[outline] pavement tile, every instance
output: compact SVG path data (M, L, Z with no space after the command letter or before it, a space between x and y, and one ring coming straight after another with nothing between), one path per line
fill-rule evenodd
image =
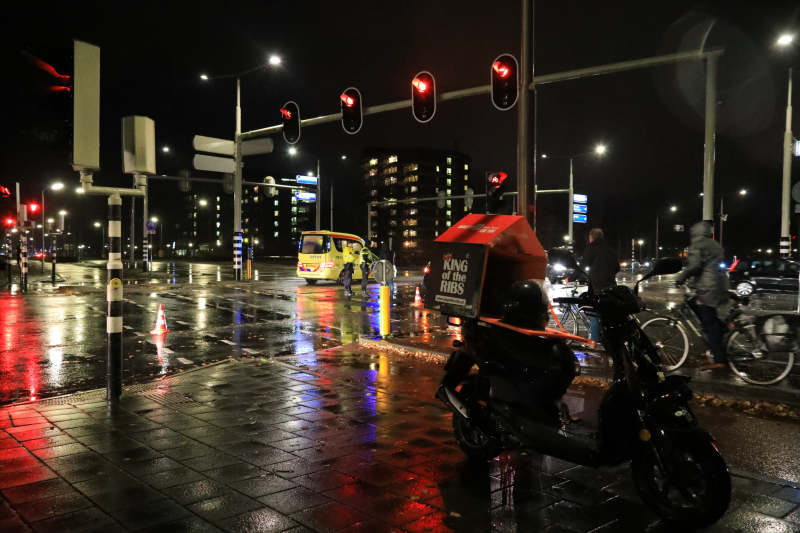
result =
M74 438L101 433L108 433L116 431L116 429L108 425L101 423L95 423L82 426L63 430L63 431Z
M318 506L309 508L298 512L291 515L291 518L319 533L332 533L336 531L366 520L368 516L336 502L331 502Z
M55 478L57 474L48 468L44 467L38 467L25 470L20 470L6 473L4 472L0 473L0 489L5 489Z
M190 438L197 439L200 437L221 434L225 432L225 430L216 426L207 425L209 426L205 426L187 429L176 430L176 432L184 435Z
M267 471L253 465L246 463L239 463L219 468L203 471L203 474L210 478L225 484L228 484L245 479L264 475L269 473Z
M149 440L144 444L151 448L160 451L191 445L198 444L198 442L179 434L173 436L161 439Z
M373 466L379 462L374 459L361 457L361 456L350 454L351 455L342 456L331 459L320 461L319 464L334 470L347 474Z
M236 493L232 493L201 501L190 505L186 509L212 522L220 520L265 506L262 503L240 494Z
M100 454L106 454L140 448L144 447L145 445L135 440L124 437L121 438L89 446L90 449Z
M113 463L118 465L160 458L165 456L161 453L146 447L141 447L122 451L105 454L103 457Z
M195 440L203 444L211 446L218 447L235 443L244 442L248 441L248 436L229 432L225 430L221 433L196 437Z
M41 459L48 459L81 453L84 453L88 451L87 447L79 443L74 443L72 444L68 444L46 448L37 449L32 451L32 453Z
M97 530L102 527L114 525L113 519L99 509L95 508L87 508L78 511L38 522L33 525L33 529L40 533L83 533Z
M27 522L34 522L46 519L76 511L92 506L92 502L87 499L83 496L75 492L71 492L40 499L16 506L15 509Z
M316 447L295 451L294 454L309 461L316 462L324 461L330 459L347 455L350 455L350 452L343 449L330 446L322 446L320 447Z
M388 444L376 442L366 442L341 448L349 453L350 453L364 457L371 458L381 455L402 451L398 447Z
M21 441L63 434L60 430L51 423L50 422L27 426L13 427L6 427L5 430L8 434Z
M569 480L562 483L549 487L542 487L542 491L558 498L566 500L585 506L592 506L610 499L612 495L604 491L597 490L597 489L576 481Z
M735 509L730 511L711 527L706 530L722 533L732 532L757 533L765 532L774 533L795 533L800 530L800 526L794 523L782 520L749 510L741 509Z
M268 447L266 447L257 452L240 455L236 458L252 464L263 467L278 463L292 460L296 458L296 456L284 451Z
M460 449L454 446L443 446L431 450L427 450L422 454L432 459L436 459L453 464L457 464L465 461L466 457Z
M105 493L142 485L140 481L126 474L121 474L117 475L110 475L74 484L73 487L88 496L92 496Z
M157 489L162 489L186 483L206 479L203 475L188 468L179 468L139 477L140 480L150 486Z
M61 470L57 473L70 483L77 483L111 475L119 475L123 473L120 469L107 461L97 462L87 462L86 466L65 470Z
M115 512L130 507L141 504L164 499L164 495L157 491L149 487L143 486L134 486L111 492L94 495L90 499L105 511L109 513Z
M22 442L24 447L30 450L58 446L75 443L76 440L67 435L56 436L29 440Z
M359 509L364 513L383 522L396 526L401 526L406 523L416 520L437 510L423 503L416 502L400 496L394 496L368 505Z
M440 495L439 484L434 480L420 476L412 479L386 486L384 490L410 498L415 498L419 501L424 501L436 497Z
M283 478L290 479L305 475L325 469L325 467L317 463L313 463L300 458L288 461L274 464L268 466L267 469Z
M268 443L273 447L288 452L293 452L304 449L318 446L318 442L300 437L296 437L294 438L290 438L283 440L275 441Z
M331 501L328 497L319 494L302 487L296 488L271 494L258 498L259 501L280 512L286 514L290 514L312 507L318 506Z
M338 533L404 533L399 527L390 525L376 520L367 520L367 521L359 523L339 531Z
M732 495L731 506L754 511L778 518L782 518L788 514L798 505L796 503L761 494L750 493L741 491L734 491ZM794 518L786 518L800 523L800 513L794 514Z
M166 457L159 458L131 463L124 463L119 465L119 468L129 474L137 477L165 471L184 467L181 463Z
M37 424L48 423L47 419L43 417L39 416L33 416L26 418L12 418L12 423L14 427L27 426L35 425Z
M800 503L800 489L789 487L785 487L777 492L771 494L773 497L792 502L796 503Z
M560 500L559 498L533 489L522 488L517 486L511 486L491 493L491 507L511 507L523 511L538 510L553 504Z
M582 506L571 502L562 501L540 510L537 514L542 518L579 531L588 531L609 523L614 521L616 517L609 517L591 507Z
M105 459L94 453L87 451L86 453L64 456L45 460L44 462L51 468L57 471L67 470L95 465L99 465L107 463Z
M243 463L239 459L224 453L215 453L210 455L205 455L200 457L184 460L181 462L185 465L193 469L201 472L231 465L239 464Z
M161 489L163 493L181 505L185 505L227 494L231 493L230 489L215 481L207 479L201 480Z
M418 477L417 474L404 470L399 469L387 464L379 463L365 469L354 472L350 475L354 477L381 487L383 487Z
M69 484L62 479L58 478L54 478L49 480L28 484L2 490L3 496L13 505L17 505L40 499L67 493L75 492Z
M427 456L413 453L405 450L376 456L377 461L391 465L398 468L406 468L430 461L431 459Z
M322 470L317 472L295 478L292 481L309 489L318 492L322 492L336 488L345 485L358 481L353 477L348 476L335 471L327 470Z
M754 479L740 477L735 475L731 477L732 488L738 491L769 495L779 491L784 487L780 485Z
M378 501L396 496L396 494L380 488L372 484L361 481L349 484L324 492L323 495L350 507L359 508L374 503Z
M546 528L553 523L538 514L530 512L523 511L508 507L503 507L492 510L489 516L489 520L491 524L491 529L493 533L515 533L518 531L541 531L550 533L569 532L575 532L575 530L567 528L559 529L560 525L554 524L555 528ZM640 531L642 530L632 529L628 531Z
M609 472L584 466L578 466L558 473L560 477L580 482L588 486L600 489L607 487L621 480L621 477Z
M4 461L24 457L33 457L31 453L24 447L19 445L14 448L7 448L0 451L0 461Z
M177 437L182 434L168 428L160 428L146 431L130 433L127 434L128 437L146 444L151 441L172 437Z
M267 533L278 533L297 525L297 522L269 508L263 508L247 512L218 522L219 526L226 531L232 533L252 532Z
M191 516L191 512L171 500L161 500L132 507L115 512L110 515L128 529L133 531L162 524L186 517Z
M20 470L25 470L37 467L44 466L36 457L30 456L22 456L16 458L0 461L0 472L5 473Z
M201 444L197 443L170 449L163 450L162 454L176 460L185 460L212 454L216 452L214 448Z
M178 431L190 429L202 428L210 425L202 420L193 419L189 421L185 421L167 422L162 425L173 430Z
M45 417L48 421L53 423L65 421L69 420L86 419L90 419L89 415L76 410L77 411L68 412L61 414L46 413Z
M53 421L54 425L63 430L80 427L97 424L98 420L94 418L87 416L68 419L61 421Z
M158 525L141 531L141 533L221 533L222 530L197 516L190 517L171 522Z
M268 474L239 481L227 484L232 488L252 498L257 498L296 487L296 483L287 480L272 474Z

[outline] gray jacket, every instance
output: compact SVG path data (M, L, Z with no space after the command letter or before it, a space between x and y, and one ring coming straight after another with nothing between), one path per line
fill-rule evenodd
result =
M729 283L727 274L720 266L724 259L722 247L711 237L712 230L710 224L706 222L698 222L690 228L691 244L688 251L688 259L687 268L679 274L676 283L681 284L688 280L688 285L693 288L697 297L697 303L712 307L718 307L726 303L729 297L728 293Z

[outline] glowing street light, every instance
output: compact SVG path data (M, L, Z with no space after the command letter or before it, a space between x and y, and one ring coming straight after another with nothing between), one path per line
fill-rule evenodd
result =
M277 65L281 63L281 59L280 57L276 55L273 55L269 57L269 64L273 65Z
M781 46L786 46L792 43L794 39L794 36L789 34L784 34L778 39L777 44Z
M101 227L101 224L99 222L95 222L94 225L96 227Z
M205 74L201 74L200 78L203 80L207 80L210 78Z
M54 190L58 190L63 188L65 186L61 183L56 183L51 185L51 189Z
M291 155L295 155L297 153L297 149L293 147L292 146L289 150L289 154Z
M676 207L678 206L671 206L670 209L672 212L676 212L678 208Z
M747 190L743 189L738 193L741 195L745 195L747 194Z
M605 153L606 151L606 147L603 145L598 145L596 148L596 153L601 155Z
M205 200L200 200L199 203L201 206L205 206L207 205L207 201Z
M163 152L168 153L170 151L169 147L165 146L162 149Z

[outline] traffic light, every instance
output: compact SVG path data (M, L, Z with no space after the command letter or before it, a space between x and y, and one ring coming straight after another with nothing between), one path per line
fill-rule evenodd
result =
M508 54L504 54L495 59L491 68L491 85L492 91L491 95L493 104L497 109L504 110L511 109L516 103L518 96L519 81L518 70L518 63L515 57Z
M341 101L342 125L345 131L350 134L356 134L361 128L363 120L362 113L362 104L361 95L357 88L352 87L345 90L340 97Z
M301 129L299 109L298 105L290 100L280 109L283 128L282 130L285 141L290 144L294 144L298 142L301 133Z
M486 184L487 214L510 214L510 209L505 204L503 195L506 191L506 187L504 183L508 175L503 172L486 173Z
M429 72L423 71L416 75L412 82L411 93L412 91L412 110L414 118L421 123L425 123L431 120L436 111L436 100L435 79Z
M39 205L35 203L28 203L27 206L29 214L29 218L33 219L32 218L39 213Z

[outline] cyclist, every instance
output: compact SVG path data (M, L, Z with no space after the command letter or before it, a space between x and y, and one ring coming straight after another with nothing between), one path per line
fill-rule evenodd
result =
M714 361L699 365L701 371L726 368L726 356L722 341L723 329L716 309L728 301L728 277L719 265L723 262L723 249L712 237L712 225L704 220L693 225L690 230L691 243L688 250L688 261L686 269L679 275L675 283L678 287L687 282L694 292L694 298L690 303L700 321Z
M589 233L589 244L587 245L580 263L584 270L586 270L591 281L593 290L597 291L611 287L616 285L616 274L620 269L620 264L613 247L606 242L601 228L593 228ZM600 343L600 317L589 312L591 339ZM578 273L574 271L568 278L578 279Z

